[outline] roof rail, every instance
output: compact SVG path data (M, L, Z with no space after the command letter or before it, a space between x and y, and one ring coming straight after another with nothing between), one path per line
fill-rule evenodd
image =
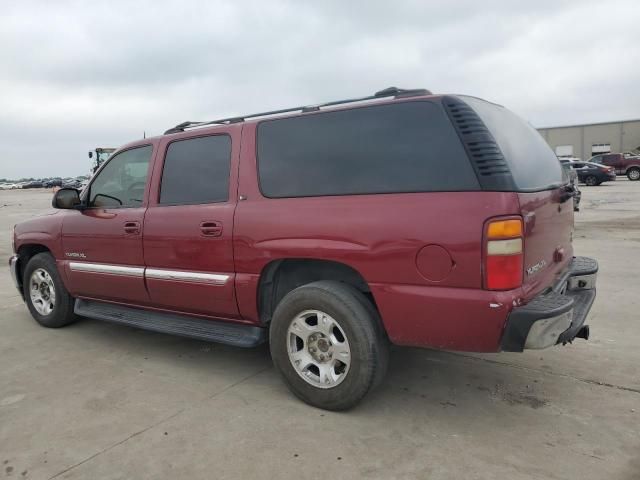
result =
M299 111L304 113L321 110L319 108L370 100L388 97L405 98L414 96L431 95L430 91L426 89L402 89L395 87L389 87L375 93L371 96L327 102L322 104L303 106L252 114L247 115L240 117L231 117L217 120L201 122L195 122L189 121L183 122L165 131L164 134L169 134L182 132L189 128L193 128L211 125L222 125L242 122L248 119L281 114L291 112Z

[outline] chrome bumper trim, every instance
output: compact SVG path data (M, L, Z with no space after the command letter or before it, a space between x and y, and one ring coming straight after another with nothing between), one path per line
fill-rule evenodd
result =
M527 335L524 347L526 349L544 349L556 345L561 334L571 326L573 315L573 308L569 311L555 317L547 318L539 320L533 323Z
M585 275L579 276L573 276L568 279L567 285L567 289L571 291L584 290L594 289L596 285L597 273Z
M18 289L20 293L23 293L22 288L22 283L18 277L18 269L19 255L16 254L10 257L9 261L9 265L12 279L16 288Z

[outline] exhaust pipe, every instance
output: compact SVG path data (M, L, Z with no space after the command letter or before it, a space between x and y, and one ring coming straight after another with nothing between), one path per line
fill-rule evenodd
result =
M590 330L588 325L585 325L581 327L581 329L577 332L576 337L577 338L581 338L587 340L589 339Z

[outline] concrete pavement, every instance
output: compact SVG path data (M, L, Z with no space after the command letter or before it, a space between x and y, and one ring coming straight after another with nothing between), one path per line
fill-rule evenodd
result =
M0 477L49 479L216 478L300 478L559 479L640 479L640 288L637 282L640 253L640 182L619 181L583 190L583 211L576 214L575 253L595 257L601 262L597 298L590 317L593 339L564 347L514 354L479 355L397 348L392 351L390 371L383 385L350 413L328 413L303 404L288 392L272 367L267 348L244 350L85 320L58 331L41 328L31 318L11 282L6 268L0 269ZM49 208L50 191L0 191L0 243L0 260L5 265L11 249L8 232L11 224Z

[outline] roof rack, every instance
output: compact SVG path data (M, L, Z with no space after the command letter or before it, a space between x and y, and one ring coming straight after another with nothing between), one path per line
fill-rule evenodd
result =
M320 104L297 107L252 114L239 117L231 117L212 121L200 122L185 121L165 131L164 134L169 134L182 132L189 128L193 128L211 125L223 125L243 122L248 119L298 111L303 113L321 110L319 108L370 100L394 96L396 98L405 98L415 96L431 95L430 91L426 89L402 89L395 87L389 87L375 93L373 96L369 96L351 99L333 101Z

